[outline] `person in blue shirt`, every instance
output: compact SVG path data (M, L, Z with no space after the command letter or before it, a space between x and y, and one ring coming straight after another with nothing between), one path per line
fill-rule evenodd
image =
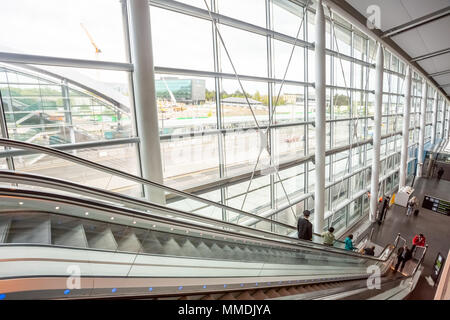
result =
M346 236L345 243L345 250L353 251L355 248L353 247L352 238L353 240L353 236L351 233L350 236L349 234L347 238Z

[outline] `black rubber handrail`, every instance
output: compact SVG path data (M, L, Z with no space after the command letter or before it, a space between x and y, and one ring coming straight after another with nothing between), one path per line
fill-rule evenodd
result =
M151 186L187 198L204 203L205 204L253 218L272 224L277 225L294 230L296 230L296 227L291 225L266 218L238 209L221 204L215 202L192 194L169 187L159 183L112 168L90 161L56 149L25 142L2 138L0 138L0 145L7 147L29 150L33 150L62 159L101 171L105 173L117 176L145 185Z
M338 248L329 247L319 244L302 241L289 237L284 237L287 239L273 239L273 237L283 237L266 231L265 231L237 225L231 223L221 222L232 230L238 228L244 231L247 231L251 234L244 234L236 231L226 230L208 226L201 226L188 222L181 222L178 220L166 217L157 216L150 213L146 213L128 208L113 206L113 205L57 194L31 190L4 188L0 188L0 196L14 197L24 199L26 198L41 201L51 201L59 203L64 203L111 213L118 215L133 217L150 221L175 225L184 228L200 229L214 233L219 233L228 236L244 237L257 242L265 242L276 243L276 245L299 247L314 251L320 251L329 253L382 262L387 261L394 250L390 252L389 256L385 259L382 259L370 256L363 255ZM151 204L153 210L168 213L185 213L182 211L155 204ZM398 242L398 235L395 244L395 248ZM259 233L262 237L255 235Z

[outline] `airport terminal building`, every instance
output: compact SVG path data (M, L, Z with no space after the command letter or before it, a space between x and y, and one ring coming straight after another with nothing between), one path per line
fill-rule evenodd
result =
M99 298L251 300L276 299L448 299L450 222L450 74L449 3L445 1L408 2L312 0L176 0L149 0L35 1L6 1L0 13L0 28L12 32L0 46L0 299L95 299ZM380 270L382 290L374 291L366 287L369 266ZM366 13L371 4L381 10L381 24ZM67 285L68 272L78 274L76 285ZM301 223L309 226L311 234L303 238Z

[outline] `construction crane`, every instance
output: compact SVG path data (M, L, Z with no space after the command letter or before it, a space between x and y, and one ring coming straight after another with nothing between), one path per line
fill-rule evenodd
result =
M83 29L85 32L91 43L95 49L95 54L97 59L99 54L99 53L103 52L98 47L94 41L92 37L83 23L80 23L80 25Z
M95 59L98 60L99 56L99 55L102 51L101 50L96 44L93 39L93 38L90 34L87 29L82 22L80 25L83 29L85 32L91 43L95 49ZM100 81L100 74L98 68L96 71L96 75L97 81Z

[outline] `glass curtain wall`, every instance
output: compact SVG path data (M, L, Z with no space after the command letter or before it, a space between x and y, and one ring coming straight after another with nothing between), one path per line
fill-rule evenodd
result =
M164 182L168 186L196 193L202 197L295 226L298 216L306 209L314 210L315 93L314 84L315 1L258 0L186 0L149 0L155 72L155 82ZM46 145L73 145L73 154L135 174L140 174L134 114L130 73L125 71L1 64L0 73L2 101L9 138ZM340 234L370 211L367 193L370 187L374 107L376 42L352 25L325 7L326 25L326 179L325 228L333 226ZM15 37L9 38L6 51L83 59L128 62L128 51L125 1L95 0L88 5L74 0L49 1L33 19L27 16L26 0L19 0L8 4L0 15L0 29L9 30L18 22L36 21L35 30L28 34L19 30ZM404 106L405 64L394 54L385 49L381 148L380 195L393 192L397 188ZM73 175L76 170L67 170L55 160L28 155L14 158L16 169L45 172L50 169L62 178L142 197L141 187L101 176L85 174ZM409 176L414 174L417 148L422 79L415 72L413 76L409 149ZM276 226L223 212L222 219L277 232ZM71 24L60 21L67 7L73 8ZM433 91L429 90L427 123L431 123ZM101 146L79 149L77 143L102 142ZM46 37L32 35L40 30L52 30ZM100 25L97 20L96 12L107 12ZM430 139L431 127L427 125L426 139ZM15 15L17 22L7 17Z
M7 135L10 139L54 147L70 147L67 151L77 156L136 175L141 174L137 146L138 139L134 127L134 107L129 94L129 72L107 70L100 68L95 69L95 61L90 68L78 68L49 63L45 65L9 64L0 61L0 90ZM19 0L3 2L0 14L0 29L8 33L3 36L0 51L11 53L22 53L61 58L110 62L126 63L126 45L122 21L122 5L120 1L98 0L83 2L72 0L53 0L36 2ZM134 196L142 196L141 187L128 181L97 172L80 170L79 166L58 160L50 156L29 154L12 158L7 167L31 173L43 174ZM98 12L104 12L100 24L98 18Z

